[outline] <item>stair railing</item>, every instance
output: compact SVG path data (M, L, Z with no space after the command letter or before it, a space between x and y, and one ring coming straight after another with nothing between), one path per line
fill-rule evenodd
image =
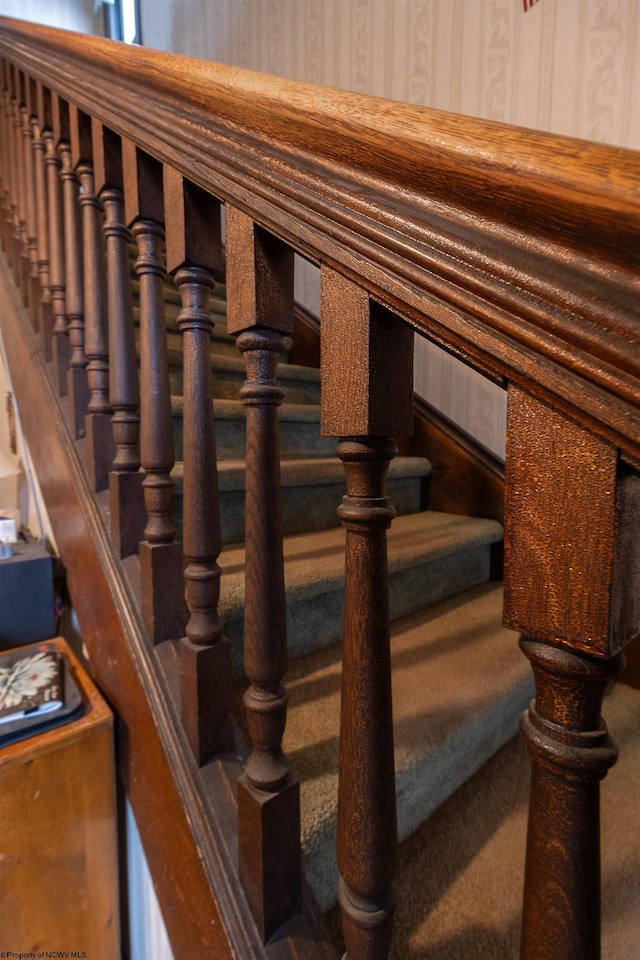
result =
M299 253L322 268L322 419L346 471L347 491L338 513L347 533L338 841L343 927L349 960L388 957L392 933L392 880L396 843L386 537L394 512L384 488L396 436L411 430L412 332L428 337L507 389L505 624L519 631L536 679L536 696L521 724L533 763L521 955L524 960L595 960L599 955L599 783L616 757L599 711L604 687L620 666L620 651L640 630L640 343L637 276L640 263L640 155L627 151L329 90L0 19L3 246L27 303L30 283L42 302L31 318L60 395L65 395L70 357L82 358L79 312L72 310L75 276L64 264L77 256L72 215L62 216L62 180L80 176L91 260L96 254L98 196L106 212L109 342L87 329L84 340L94 385L109 359L111 421L88 461L95 490L105 485L90 458L106 446L116 555L140 554L142 608L150 643L179 642L181 722L198 765L231 747L229 650L218 615L220 536L216 509L215 442L208 369L208 293L222 264L220 204L226 205L229 325L246 360L247 470L246 708L252 745L238 788L239 877L263 942L301 909L298 786L281 749L286 713L286 655L278 456L276 360L293 319L292 253ZM173 452L162 290L165 269L174 275L183 303L178 321L185 343L185 571L172 520ZM125 253L128 225L137 241L141 307L141 456L137 451L138 398ZM100 268L84 272L85 303L100 301ZM38 283L33 282L34 237L37 241ZM26 201L33 183L37 202Z

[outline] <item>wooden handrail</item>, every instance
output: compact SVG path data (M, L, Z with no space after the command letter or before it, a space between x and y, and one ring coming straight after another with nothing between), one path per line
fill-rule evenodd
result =
M3 137L4 241L26 303L39 284L31 282L38 211L27 191L37 184L31 160L41 160L39 131L46 148L51 299L55 318L53 356L57 393L65 395L69 361L112 364L111 393L99 406L106 425L104 445L86 419L93 489L109 484L113 518L124 518L126 491L135 493L131 538L116 530L113 542L119 557L138 551L142 619L164 669L180 664L176 719L205 780L223 751L233 750L229 649L217 613L220 543L210 386L208 294L223 266L219 202L227 204L228 326L246 360L247 452L245 635L248 723L253 749L237 782L238 874L260 947L299 915L306 895L300 873L298 784L281 749L286 716L286 636L278 447L278 357L293 329L293 251L322 267L322 430L337 440L348 489L338 513L346 530L345 597L338 817L340 896L348 960L385 960L390 950L393 911L392 878L396 841L386 532L395 513L384 486L397 435L411 431L412 329L426 335L508 389L505 519L505 624L519 631L536 679L537 695L522 723L533 764L522 960L598 960L598 783L617 756L599 714L603 687L620 666L620 651L640 630L640 381L638 305L640 250L640 154L322 88L0 19L0 59L4 100ZM166 269L175 276L183 304L177 322L185 337L184 554L172 518L173 465L172 412L164 311ZM138 474L133 320L126 285L126 222L138 243L141 343L141 479ZM110 342L87 321L85 355L82 351L81 278L95 301L102 301L100 224L102 203L106 209L111 309ZM94 242L81 274L77 203L95 212L84 225ZM109 448L110 476L95 470L98 448ZM112 407L120 455L113 461ZM562 916L551 902L557 887L562 889ZM74 411L76 434L81 433L83 403ZM137 544L142 518L141 487L148 523ZM184 582L191 617L184 631Z
M340 269L418 329L501 383L506 379L533 392L621 448L634 463L640 463L640 417L637 404L640 352L637 318L637 278L640 261L640 154L629 150L585 142L310 85L0 18L0 51L25 70L215 195L238 206L309 259ZM139 84L145 89L144 109L140 110Z

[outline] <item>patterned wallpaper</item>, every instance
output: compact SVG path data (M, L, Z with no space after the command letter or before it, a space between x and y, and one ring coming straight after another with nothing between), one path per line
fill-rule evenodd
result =
M640 149L640 0L540 0L525 13L523 0L140 0L143 41L149 46L309 81L468 114ZM416 346L416 389L493 451L503 454L506 406L504 392L421 339ZM317 310L318 282L311 269L302 267L297 280L297 295Z

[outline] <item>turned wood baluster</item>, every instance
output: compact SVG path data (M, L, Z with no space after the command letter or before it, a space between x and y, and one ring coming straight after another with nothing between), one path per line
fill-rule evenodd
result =
M36 105L35 114L32 118L33 133L34 175L35 198L37 215L37 262L39 279L38 284L40 292L39 308L39 324L45 360L49 361L52 357L53 314L49 267L49 232L48 215L47 176L45 159L46 147L43 132L47 122L46 109L46 100L42 84L38 83L35 87L33 101Z
M82 214L85 251L85 354L88 362L87 371L89 394L88 411L90 415L111 415L109 392L108 331L105 304L105 269L104 242L102 228L102 205L95 193L93 170L91 163L83 162L77 167L82 189L80 199Z
M532 761L521 953L522 960L600 960L600 884L599 783L617 756L599 712L605 685L621 668L621 648L640 631L640 480L618 464L617 450L521 390L510 386L506 473L505 534L505 624L524 633L520 645L532 664L537 693L522 721L522 730Z
M124 221L124 196L120 187L106 187L100 194L105 210L104 230L107 258L109 350L112 359L109 370L109 398L113 410L112 425L115 453L109 478L113 542L121 558L137 552L146 521L142 484L144 476L140 471L139 437L140 429L138 369L135 342L128 243L130 235Z
M395 514L384 491L388 464L397 451L392 438L341 440L336 451L345 468L347 491L338 513L346 532L343 669L342 674L338 838L338 860L341 876L339 895L347 954L351 958L387 957L390 946L394 905L390 890L397 842L395 800L387 577L386 532Z
M114 452L108 389L109 377L104 238L102 232L103 207L95 194L91 119L72 105L69 113L72 158L80 185L79 203L82 222L83 250L84 324L78 326L76 338L83 338L82 349L85 364L74 373L76 393L75 402L79 425L86 437L86 459L88 471L94 490L99 491L108 486L108 474Z
M30 137L25 87L26 83L24 73L17 71L17 117L19 124L17 131L17 160L19 167L20 199L20 240L21 248L20 285L24 305L29 309L30 279L31 267L29 237L29 208L30 204L29 191L29 169L25 162L26 147L25 136Z
M21 125L17 95L17 70L13 67L10 74L10 144L12 171L12 200L13 222L12 253L12 267L16 284L21 290L22 266L22 235L23 231L22 212L23 191L22 186L22 175L20 157L21 136L20 135Z
M52 353L54 382L60 395L66 397L67 387L67 372L70 355L70 347L66 314L65 270L64 255L64 230L62 192L62 183L60 179L61 162L57 149L58 133L60 129L59 102L55 94L45 90L45 113L51 117L54 129L47 128L43 133L47 179L50 274L50 284L54 324L52 331Z
M218 611L221 571L217 561L221 548L215 436L211 382L210 334L215 324L207 303L214 284L213 272L224 270L220 220L220 205L208 194L186 181L172 168L164 167L165 218L167 226L167 268L174 274L183 304L177 322L183 336L183 462L183 549L186 565L184 574L189 618L179 647L182 717L184 727L197 761L202 765L215 754L233 749L233 737L230 715L231 683L231 652Z
M5 94L6 82L5 77L6 61L0 57L0 242L4 251L6 247L6 240L5 227L8 201L8 179L7 144L5 105Z
M165 274L163 258L164 218L161 164L138 149L129 141L122 140L126 214L138 246L136 266L140 290L141 462L146 474L143 484L144 500L148 517L140 547L142 614L153 643L183 636L185 615L181 544L175 540L175 527L172 514L174 482L170 475L174 464L174 453L163 286Z
M322 430L325 435L342 437L336 451L345 468L347 491L338 513L346 532L344 619L338 813L338 863L341 875L339 898L348 960L385 960L391 948L394 903L391 888L397 842L393 739L386 532L395 513L385 493L385 479L390 461L396 452L393 435L412 432L412 332L398 318L369 301L367 293L329 269L322 268Z
M12 101L14 151L17 186L17 222L16 245L16 259L14 269L15 280L21 291L23 302L27 305L28 291L29 261L26 219L27 215L26 182L23 158L22 111L24 106L23 83L23 77L18 68L14 66L14 80L13 89L14 95Z
M35 169L33 147L32 115L35 109L35 104L32 97L34 91L31 82L25 76L24 80L25 96L25 103L21 112L23 149L23 163L25 174L26 196L26 222L28 265L27 288L27 298L34 332L39 332L39 303L40 297L37 255L37 215L35 185Z
M82 233L79 203L79 181L73 166L71 144L65 140L59 146L63 200L64 228L65 298L70 353L67 374L67 394L69 398L69 407L75 438L83 437L85 433L84 421L88 396L86 367L87 363L84 350L84 254L87 250Z
M143 602L143 612L148 629L154 641L182 635L183 625L181 549L175 538L175 527L172 516L174 483L170 476L174 458L163 295L164 266L162 256L164 229L158 221L144 219L134 222L132 233L139 247L135 268L140 282L140 300L141 462L146 474L143 484L144 500L148 518L140 548L141 564L146 573L146 598ZM168 610L165 604L170 586L177 595Z
M0 195L0 240L3 250L7 252L8 245L7 220L10 215L9 172L8 143L7 104L6 102L7 84L6 73L8 66L4 59L0 59L0 159L1 169L0 173L2 188Z
M536 682L536 699L522 719L521 730L533 760L530 798L522 937L522 957L531 960L565 957L577 960L598 960L600 956L600 834L599 783L618 756L599 714L606 683L619 672L622 665L622 655L604 661L563 650L543 642L523 637L520 646L531 662Z
M17 169L14 118L14 99L13 92L14 74L12 65L8 64L6 74L6 89L4 93L6 125L9 199L7 230L7 244L6 248L8 261L15 275L19 262L17 251L19 240L18 213L18 174Z
M25 171L23 161L23 124L22 115L24 107L24 86L22 73L15 66L14 71L14 91L15 97L13 105L14 115L13 119L14 125L16 167L17 171L18 201L19 265L16 272L16 279L21 291L23 302L28 306L28 281L29 271L27 225L27 195Z
M29 81L29 112L31 163L31 189L33 196L33 202L35 241L32 252L30 284L31 288L32 321L36 332L42 335L42 304L45 293L43 283L41 240L46 234L46 201L43 187L45 175L44 160L44 143L41 137L41 104L40 86L32 77ZM46 264L47 274L46 281L48 287L48 263Z
M138 374L133 317L129 247L130 234L125 222L121 139L97 120L93 119L91 129L95 184L105 211L103 227L106 249L108 334L109 352L109 400L113 413L112 421L111 463L105 466L109 471L112 540L118 555L123 558L137 552L146 521L142 485L144 475L140 470L139 437L139 397Z
M14 269L15 244L14 240L17 220L17 205L16 198L17 190L13 130L12 95L11 91L12 81L12 69L8 62L5 66L5 87L3 93L5 146L7 187L7 204L5 230L5 250L9 266Z
M251 219L237 209L226 209L228 332L239 334L238 345L244 357L248 379L239 393L246 407L246 459L245 672L251 684L245 696L252 751L238 785L239 866L242 883L256 922L265 941L300 908L299 785L282 750L288 695L282 682L287 663L278 428L277 411L284 395L277 383L276 367L285 343L282 335L293 331L293 253L284 244L255 227Z

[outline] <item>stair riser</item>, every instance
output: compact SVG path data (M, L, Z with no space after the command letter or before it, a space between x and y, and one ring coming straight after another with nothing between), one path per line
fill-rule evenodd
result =
M239 354L234 338L230 337L223 331L214 329L211 338L211 348L213 352L219 355L227 356L237 358ZM167 330L167 342L168 348L172 349L183 350L183 334L176 330Z
M397 571L390 570L389 579L390 617L393 621L488 580L490 571L490 546L483 545L460 553L434 559ZM310 590L287 589L287 627L289 658L297 659L341 640L344 586L341 579L328 583L325 592L311 595ZM234 671L238 677L242 672L241 656L243 629L243 610L238 606L225 608L223 602L221 610L227 635L232 641Z
M328 457L334 455L336 443L335 438L320 437L319 423L280 420L280 452L283 459L318 457ZM243 416L231 419L217 417L215 423L217 455L219 459L229 460L244 459L246 447L246 422ZM183 460L183 425L182 414L173 414L173 424L175 455L175 460Z
M163 296L165 304L165 311L174 317L180 310L182 305L180 292L172 283L165 283L163 286ZM217 288L209 303L209 308L215 316L221 316L226 319L226 287L223 292ZM139 310L140 288L139 280L133 275L131 287L134 307L134 311Z
M238 392L246 380L244 374L231 371L218 371L214 368L212 372L212 389L214 398L238 399ZM285 391L285 398L283 402L311 404L318 404L320 400L320 384L301 385L298 381L288 381L283 378L278 381L280 385ZM183 371L182 366L170 365L170 384L171 394L176 396L183 395Z
M289 486L283 490L282 505L283 531L285 535L333 527L339 524L336 512L344 493L344 484L328 484ZM222 543L240 543L244 538L245 519L244 512L245 490L220 491L220 507ZM397 514L408 514L420 510L422 478L408 478L387 481L387 490ZM182 495L182 481L177 480L174 495L176 522L179 532L177 538L181 539Z
M405 840L443 803L513 737L520 715L535 692L530 671L523 669L522 674L515 685L504 691L503 696L492 704L492 709L480 714L459 729L457 735L440 744L437 749L425 752L422 763L396 775L398 831L399 842ZM305 874L322 911L329 909L336 901L339 876L335 856L337 835L335 819L331 818L318 826L304 852ZM337 794L337 775L327 776L326 790Z

